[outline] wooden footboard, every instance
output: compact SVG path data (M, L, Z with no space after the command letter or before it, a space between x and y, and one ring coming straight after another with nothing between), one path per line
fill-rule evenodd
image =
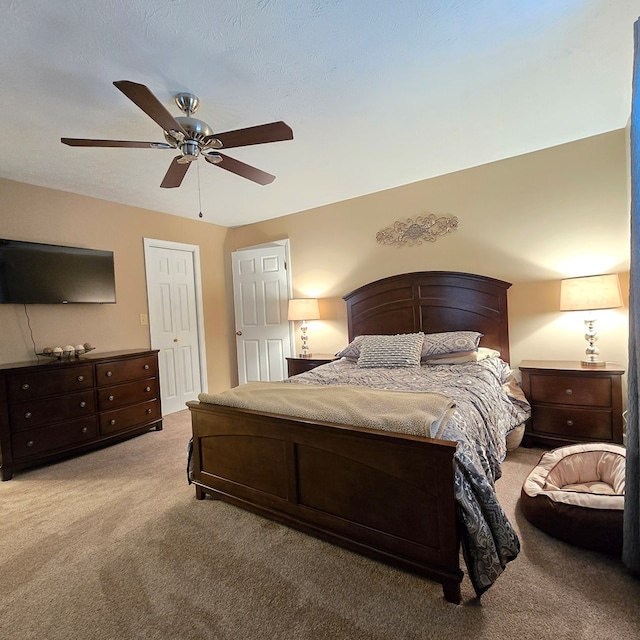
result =
M193 474L197 498L203 498L207 494L362 554L440 582L447 601L459 603L462 574L459 563L459 540L456 522L454 488L454 458L456 444L451 442L310 421L190 401L193 431Z

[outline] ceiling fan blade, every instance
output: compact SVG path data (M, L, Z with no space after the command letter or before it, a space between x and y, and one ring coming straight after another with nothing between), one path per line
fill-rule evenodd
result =
M289 140L293 139L293 131L284 121L272 122L274 123L265 124L208 136L202 141L205 145L209 140L218 139L222 144L222 148L229 148Z
M160 187L165 188L174 188L180 186L185 175L190 166L191 162L183 163L178 162L183 156L176 156L173 160L168 170L165 175Z
M62 143L70 146L83 147L115 147L138 148L155 148L168 149L175 148L166 143L153 142L133 141L108 140L92 139L61 138Z
M150 90L144 85L129 81L123 80L112 83L131 100L150 117L165 131L178 131L187 136L187 133L181 125L175 119Z
M208 156L204 156L207 161L219 167L255 182L261 185L269 184L275 180L275 176L232 158L221 154L216 154L223 159L218 162Z

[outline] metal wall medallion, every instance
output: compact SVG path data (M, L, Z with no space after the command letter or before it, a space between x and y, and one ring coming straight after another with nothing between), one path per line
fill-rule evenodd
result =
M437 216L433 214L423 216L419 216L414 219L398 220L391 226L379 231L376 236L376 240L379 244L400 246L405 245L419 245L425 242L435 242L437 238L458 229L458 218L454 216Z

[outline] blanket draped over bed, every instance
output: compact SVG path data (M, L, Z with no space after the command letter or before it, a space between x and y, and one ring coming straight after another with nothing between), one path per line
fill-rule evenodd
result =
M531 410L525 400L509 395L510 369L499 357L456 366L443 365L401 369L359 369L353 361L344 358L333 363L321 366L280 383L250 383L216 395L200 394L199 401L296 417L438 438L457 442L455 473L455 493L463 551L470 579L478 596L491 586L520 549L518 537L497 500L493 483L501 476L501 463L506 453L505 435L527 419Z
M329 386L292 385L285 382L253 382L213 395L202 393L198 399L204 402L277 414L283 414L308 419L428 437L440 438L444 426L455 404L448 397L438 393L422 393L367 389L351 385Z

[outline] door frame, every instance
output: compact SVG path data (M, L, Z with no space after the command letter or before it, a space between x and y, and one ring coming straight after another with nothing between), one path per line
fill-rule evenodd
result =
M149 339L151 343L151 326L152 320L150 310L155 307L150 303L149 273L150 261L147 254L153 247L158 248L185 251L191 253L193 269L196 312L196 320L198 343L198 352L201 388L202 392L208 388L205 340L202 286L200 263L200 246L177 242L147 238L143 238L145 266L145 276L147 292L147 304L149 316ZM155 346L151 344L151 348Z

